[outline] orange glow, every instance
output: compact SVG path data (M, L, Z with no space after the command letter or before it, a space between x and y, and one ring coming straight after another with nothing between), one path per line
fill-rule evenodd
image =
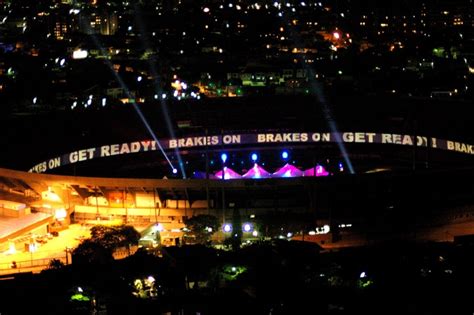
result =
M126 193L122 191L115 191L107 194L107 198L109 202L109 206L112 207L134 207L134 199L132 194Z
M171 83L171 87L172 87L176 90L181 90L181 82L179 80L175 80L175 81Z
M59 208L61 209L56 209L55 214L55 218L60 221L64 220L67 216L67 211L63 208Z
M346 33L344 33L340 30L336 30L331 32L325 31L318 31L317 33L323 37L325 41L332 43L334 47L339 48L347 48L350 43L351 43L350 34Z

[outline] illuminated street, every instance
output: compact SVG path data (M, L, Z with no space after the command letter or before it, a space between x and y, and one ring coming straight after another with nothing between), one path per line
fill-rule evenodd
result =
M46 244L39 244L38 249L33 253L23 251L19 248L15 254L3 253L0 254L0 274L13 272L10 266L13 261L16 261L18 267L17 272L22 271L30 271L31 261L32 259L34 261L34 265L39 264L47 265L52 258L59 259L64 262L66 261L66 248L74 249L79 244L80 240L78 240L81 236L88 237L90 236L89 227L82 226L79 224L71 224L69 229L59 232L59 236L48 240ZM69 263L71 258L69 253ZM35 272L40 269L35 268Z

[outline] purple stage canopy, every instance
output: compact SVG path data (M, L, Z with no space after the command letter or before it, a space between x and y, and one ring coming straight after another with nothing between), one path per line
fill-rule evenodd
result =
M224 179L230 179L241 178L242 176L233 170L227 167L224 167ZM222 179L222 169L214 174L217 180L218 179Z
M298 177L303 176L303 171L292 165L287 163L286 165L285 165L275 172L274 172L272 176L277 177Z
M315 177L324 176L328 176L329 174L324 167L320 165L307 169L303 171L293 165L288 163L276 171L272 174L267 171L256 163L255 162L254 166L243 175L241 175L230 168L226 167L224 169L224 179L253 178L252 179L264 178L277 177L283 178L288 177L288 178L305 176L308 177L317 176ZM206 173L201 171L194 171L192 177L192 178L201 179L206 179ZM222 179L222 169L213 174L209 173L209 179Z
M243 175L241 176L244 178L267 178L271 176L271 174L267 171L261 167L256 163L255 163L253 167L247 172Z
M328 176L329 174L324 168L323 166L319 165L316 166L308 169L304 171L304 176L317 176L315 177L322 176ZM315 175L315 171L316 169L316 173Z

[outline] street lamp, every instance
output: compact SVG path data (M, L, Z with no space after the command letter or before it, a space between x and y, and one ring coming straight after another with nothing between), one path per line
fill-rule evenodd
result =
M243 231L248 233L251 232L252 228L251 224L249 223L245 223L243 227Z
M157 232L163 232L164 230L164 226L160 223L155 223L155 225L153 225L152 230L152 232L156 233Z
M230 224L224 224L223 229L224 232L229 233L232 231L232 225Z
M251 156L251 157L252 160L255 164L258 158L258 155L256 153L252 153Z
M69 263L69 256L72 252L72 249L68 247L66 247L65 250L65 255L66 253L65 259L66 257L66 263L64 264L68 265Z
M221 155L222 167L222 180L225 180L225 163L228 157L226 153L222 153ZM226 208L225 201L225 197L224 184L222 184L222 200L223 218L223 224L225 224L225 212Z
M94 188L94 193L96 204L96 220L98 220L100 216L100 214L98 202L98 188L96 188L98 187Z
M226 169L225 164L227 160L228 157L226 153L222 153L221 155L222 167L222 180L225 180L225 171Z

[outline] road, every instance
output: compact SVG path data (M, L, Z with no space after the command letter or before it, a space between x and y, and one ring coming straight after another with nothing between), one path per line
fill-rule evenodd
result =
M303 240L317 243L324 249L327 250L349 247L367 246L368 245L390 240L401 240L421 242L427 242L431 241L436 242L453 242L455 236L467 235L474 234L474 221L470 221L466 222L460 222L430 227L423 227L413 231L400 234L391 234L381 235L377 238L368 239L364 233L350 233L352 232L341 233L341 239L335 242L331 242L331 234L311 236L305 236ZM297 240L302 240L301 235L297 235L292 239Z

